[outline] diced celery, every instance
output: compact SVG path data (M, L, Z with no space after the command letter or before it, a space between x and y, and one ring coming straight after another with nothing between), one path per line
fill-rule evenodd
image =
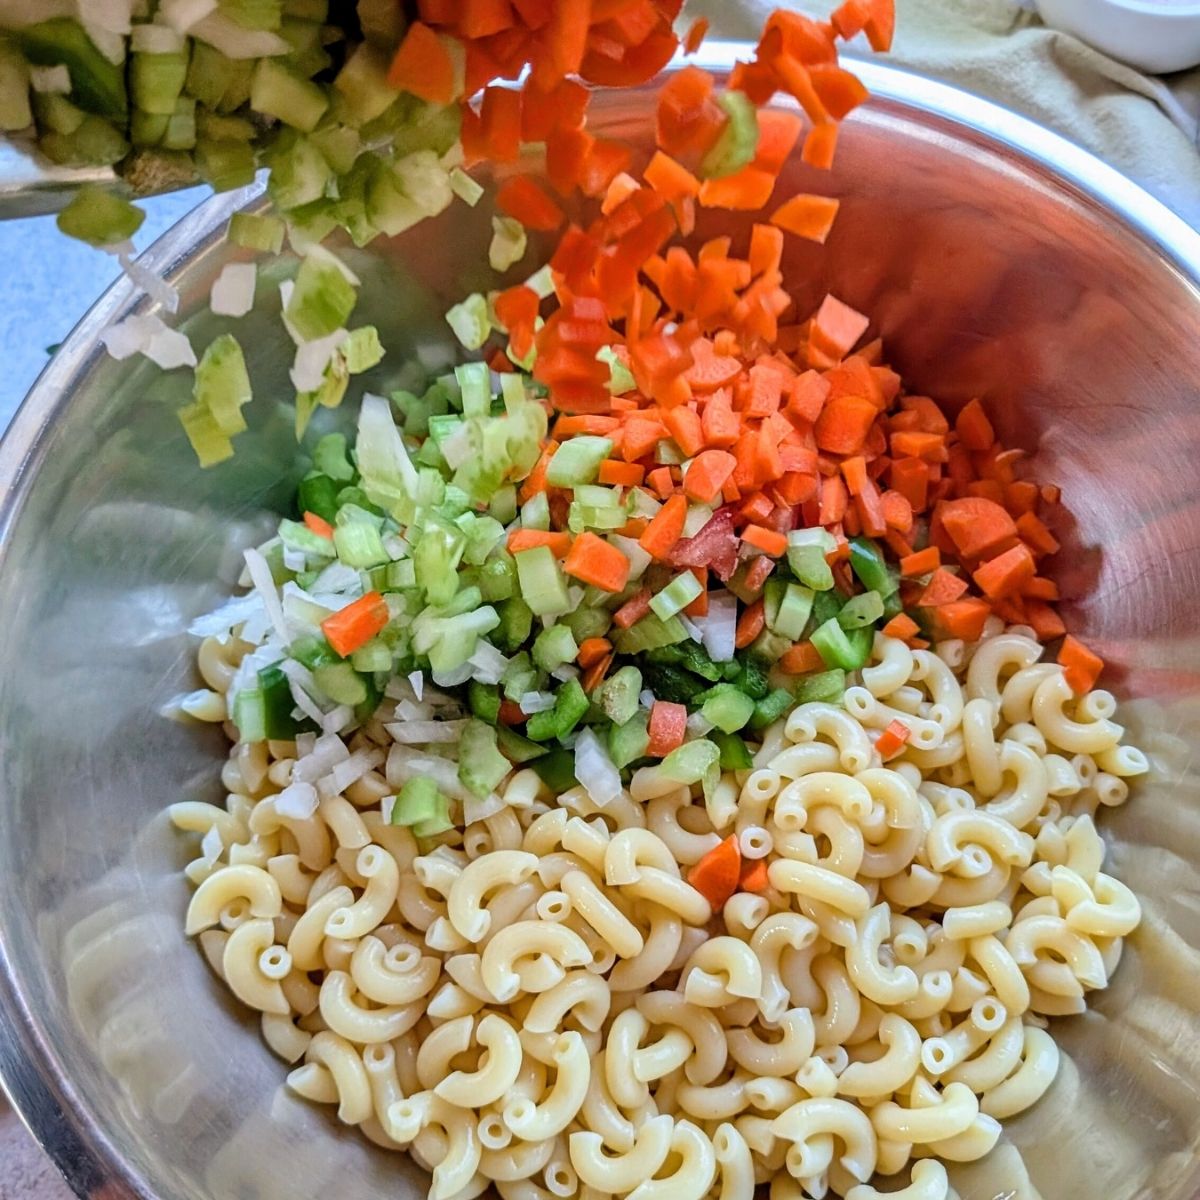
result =
M548 546L539 546L515 554L520 589L524 599L533 613L540 616L553 615L567 612L571 608L564 575Z
M503 673L501 683L505 698L517 703L528 692L536 690L538 679L538 673L532 664L529 654L521 650L511 658Z
M867 591L852 597L844 604L837 617L838 623L846 630L856 629L868 625L872 625L884 615L884 600L878 591Z
M814 592L809 588L793 583L772 585L769 580L767 596L774 600L774 604L768 603L767 625L770 630L794 642L802 637L812 611Z
M489 263L494 271L504 272L517 263L525 254L527 247L527 237L524 227L515 219L505 216L492 216L493 234L489 247L488 255Z
M221 115L204 108L198 108L195 113L196 136L219 140L238 140L251 143L257 136L257 130L253 123L240 117Z
M457 570L466 542L460 531L453 526L435 520L427 524L415 545L412 556L416 572L417 583L425 592L430 605L444 605L451 600L458 588Z
M216 192L229 191L253 182L256 166L254 151L248 143L231 139L205 139L197 142L194 155L197 172ZM269 190L274 192L276 183L282 191L284 176L273 170Z
M69 204L58 214L57 225L62 232L96 246L106 246L128 241L140 227L146 215L128 201L98 186L88 185L79 189Z
M825 556L836 548L836 540L822 527L808 529L790 531L788 535L787 559L792 572L801 583L819 592L833 588L833 577Z
M628 665L621 668L600 685L593 694L593 701L614 725L623 725L633 717L638 710L640 693L642 688L642 675L636 666Z
M665 776L682 784L690 784L700 782L708 771L719 762L719 748L707 738L685 743L669 753L662 761L661 770Z
M33 117L30 104L28 66L15 48L7 43L0 43L0 131L15 132L24 129L31 124Z
M504 527L492 517L484 515L475 515L468 513L460 521L470 517L469 524L463 529L468 543L464 552L464 561L471 565L482 566L486 561L504 534Z
M565 624L571 629L577 642L581 644L586 638L606 636L612 624L612 616L605 608L582 605L559 618L560 623Z
M39 129L48 130L66 135L75 133L85 120L86 113L63 95L58 93L35 93L33 97L33 114L36 118Z
M207 347L195 370L193 400L210 412L219 430L228 437L245 430L247 426L241 410L252 399L252 391L241 346L231 334L221 334Z
M509 484L498 489L489 502L489 511L491 516L503 525L507 525L515 519L517 511L517 494L515 485Z
M704 703L701 710L704 717L724 733L735 733L749 722L755 711L755 700L734 688L711 698Z
M195 100L182 96L176 103L174 111L167 121L167 125L161 140L162 147L167 150L190 150L195 146L196 138Z
M563 624L556 624L543 629L535 639L532 649L532 657L535 665L545 672L549 673L566 663L573 662L578 652L578 647L570 628Z
M184 53L135 53L130 56L129 83L135 108L147 113L169 116L175 112L176 102L182 93L188 69L188 56Z
M337 352L345 363L347 369L351 375L361 374L375 366L383 359L385 352L379 338L377 329L373 326L363 326L350 331Z
M266 711L262 691L257 688L239 690L234 697L233 716L241 740L245 742L263 741L266 737Z
M609 755L617 769L622 769L645 755L649 745L648 728L648 713L643 709L639 709L629 720L618 726L614 725L609 730L607 739Z
M649 614L631 627L614 631L612 635L613 644L618 653L632 655L685 640L688 634L675 615L666 621L653 614Z
M327 336L345 325L357 301L357 290L336 258L322 247L311 247L302 262L284 315L302 338L312 340Z
M727 119L716 140L705 154L700 163L700 175L706 179L722 178L733 174L745 167L754 159L759 137L756 107L742 91L730 90L718 96L718 104L724 110Z
M178 411L178 417L203 469L231 458L234 453L232 442L219 428L208 408L194 402L185 406Z
M321 536L300 523L285 519L280 522L279 535L285 547L296 550L315 557L333 558L333 547L329 539Z
M467 417L483 417L490 414L492 398L490 378L490 372L486 363L472 362L455 367L455 375L460 387L463 413Z
M361 125L382 115L396 99L396 92L387 82L388 62L386 56L376 47L364 42L350 55L334 80L333 85L343 102L341 111L355 124Z
M696 599L703 591L703 587L695 575L688 570L675 576L668 585L650 599L650 607L661 620L666 621L674 617Z
M412 826L430 821L443 814L446 804L435 783L427 777L415 776L404 783L393 804L390 821L394 825Z
M446 314L446 319L456 337L466 350L473 351L480 349L490 335L492 328L488 313L486 298L480 293L473 293L461 302L451 307Z
M257 111L276 118L286 124L305 132L312 132L328 107L328 99L320 86L303 77L284 63L272 58L261 58L255 68L251 91L251 107Z
M449 173L449 179L450 185L455 194L469 206L474 207L482 197L484 193L484 188L460 167L453 167Z
M548 531L550 527L550 517L547 492L543 491L535 494L521 507L521 524L523 528Z
M410 558L390 563L387 567L387 586L389 590L404 590L416 587L415 565Z
M420 841L424 839L436 837L453 829L455 824L450 820L448 802L443 796L437 815L429 820L418 822L411 827L413 835Z
M582 435L571 438L560 445L553 455L546 472L547 483L555 487L571 487L592 482L596 477L600 464L612 453L613 443L611 439L592 435Z
M616 353L614 347L605 345L598 350L595 356L597 360L604 363L609 367L610 377L607 386L608 390L615 395L623 395L636 389L636 381L630 370Z
M840 669L832 669L827 671L810 674L801 678L794 692L796 701L801 704L817 701L828 703L837 703L841 701L845 688L845 672Z
M340 433L330 433L319 439L313 450L313 459L315 468L324 475L335 481L348 482L353 479L355 472L348 458L348 445L346 437Z
M318 149L303 137L282 138L269 154L270 176L268 183L268 194L280 210L287 212L324 198L328 186L334 177L332 169ZM226 147L232 143L224 142L219 144Z
M223 13L243 28L249 30L278 30L281 24L283 9L283 0L223 0L221 6Z
M489 795L512 769L509 762L497 749L495 729L483 721L471 719L463 731L459 748L458 778L465 788L481 799Z
M367 686L361 675L356 672L350 662L337 662L318 667L312 672L317 685L329 698L337 703L353 706L363 702L367 697Z
M520 595L514 595L499 604L500 623L493 635L492 640L497 647L510 653L519 649L529 637L532 629L532 610Z
M364 522L355 522L350 524L340 525L334 530L334 543L339 559L347 565L359 569L366 569L388 562L389 558L378 529L372 524Z
M516 588L516 567L510 556L505 555L484 563L479 575L479 585L483 598L490 602L504 601L513 596Z

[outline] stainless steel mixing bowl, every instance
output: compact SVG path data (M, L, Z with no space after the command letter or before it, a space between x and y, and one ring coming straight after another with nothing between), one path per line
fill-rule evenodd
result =
M162 813L178 797L217 796L218 737L159 717L159 705L193 683L188 619L218 604L236 573L238 552L287 501L297 459L286 410L288 353L268 268L260 282L260 309L238 324L258 394L233 463L199 472L173 413L188 397L189 377L107 360L97 338L104 325L146 303L119 284L86 317L36 385L0 449L3 498L0 555L0 1072L16 1106L82 1195L229 1198L424 1194L413 1169L280 1090L284 1071L181 933L187 852ZM1037 476L1061 483L1070 513L1058 570L1070 622L1106 655L1135 739L1153 755L1155 774L1107 824L1116 869L1146 900L1146 920L1091 1014L1054 1023L1067 1055L1056 1085L983 1164L957 1172L963 1197L1074 1200L1194 1197L1200 1177L1200 809L1191 761L1200 740L1200 515L1195 484L1200 448L1200 238L1141 191L1078 149L1024 120L960 92L871 63L861 70L877 99L845 127L837 169L829 179L792 163L779 191L832 189L845 198L839 224L825 249L789 243L789 280L802 313L829 289L871 314L911 385L954 400L983 396L1007 439L1034 451ZM442 311L486 278L487 204L351 257L366 282L357 318L378 323L390 356L367 384L386 387L410 350L434 366L454 356ZM181 288L186 327L199 347L230 322L200 313L215 273L233 252L221 241L226 218L247 195L211 199L153 248L148 258ZM603 95L593 105L600 127L646 142L653 112L645 94ZM729 67L735 47L709 48L709 66ZM740 228L745 222L709 214L706 228Z

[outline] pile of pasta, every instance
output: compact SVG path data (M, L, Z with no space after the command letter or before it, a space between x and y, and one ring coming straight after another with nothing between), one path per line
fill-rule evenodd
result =
M804 704L766 731L749 770L726 774L707 797L643 766L617 801L598 809L582 786L554 797L528 768L510 776L500 808L485 819L423 845L382 815L411 747L388 746L388 703L348 749L377 751L372 768L302 818L279 811L279 797L301 770L292 742L235 746L225 767L226 807L184 801L171 809L176 825L205 835L206 853L188 868L196 889L185 919L215 971L241 1001L260 1012L265 1041L290 1064L290 1087L432 1171L431 1200L469 1200L493 1184L505 1200L619 1196L640 1200L746 1200L764 1183L775 1200L828 1195L873 1200L872 1178L912 1172L904 1197L937 1200L953 1195L943 1162L979 1159L998 1142L1001 1120L1034 1104L1055 1078L1059 1056L1045 1018L1084 1011L1088 992L1105 987L1141 914L1133 893L1105 871L1095 813L1127 798L1126 778L1147 770L1145 755L1124 743L1109 692L1076 695L1027 630L992 628L981 642L914 650L884 635L841 705ZM718 912L686 882L687 868L732 832L746 856L767 858L767 890L735 893ZM896 718L912 730L902 755L882 764L874 740Z

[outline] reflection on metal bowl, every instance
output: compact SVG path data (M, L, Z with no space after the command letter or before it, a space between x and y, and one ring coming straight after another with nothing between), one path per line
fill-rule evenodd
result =
M188 619L218 603L265 511L284 505L297 468L286 400L289 350L277 321L279 263L262 270L259 308L238 325L258 393L234 462L200 473L173 413L189 397L190 377L107 360L97 334L140 303L120 284L84 320L39 381L0 450L4 497L0 551L0 770L0 1071L15 1103L81 1194L198 1198L425 1193L415 1169L281 1091L284 1071L182 935L184 852L162 812L171 800L216 793L217 739L158 716L162 702L192 684ZM780 191L833 189L845 202L827 247L790 243L786 273L801 313L829 290L871 315L910 384L954 401L983 396L1006 441L1035 451L1038 477L1060 483L1073 519L1057 569L1069 621L1105 654L1137 740L1154 758L1154 776L1109 825L1118 872L1144 899L1148 916L1094 1012L1057 1024L1067 1063L1052 1090L983 1163L954 1171L962 1196L1186 1200L1200 1184L1200 911L1193 881L1200 866L1200 805L1190 762L1200 738L1200 515L1194 475L1200 456L1200 239L1134 186L1064 141L992 105L884 66L861 68L877 99L845 126L837 169L828 179L792 163ZM385 388L408 352L437 367L455 355L441 312L488 279L486 204L349 257L365 284L356 317L378 324L390 355L365 384ZM232 252L221 239L228 214L251 195L211 199L149 252L182 291L186 327L199 347L229 323L202 312L211 281ZM600 94L592 107L599 127L648 143L651 108L644 94ZM697 235L745 227L729 214L706 214ZM707 48L708 66L728 68L735 47Z

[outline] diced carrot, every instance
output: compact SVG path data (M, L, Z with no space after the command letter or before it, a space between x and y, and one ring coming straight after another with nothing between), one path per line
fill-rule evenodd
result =
M663 417L664 423L682 452L689 457L696 456L703 448L705 443L700 416L691 408L681 405L665 412Z
M765 857L757 859L744 861L739 883L739 888L744 891L757 894L766 891L769 887L768 863Z
M1006 549L1018 535L1017 526L1002 506L989 499L967 497L943 502L938 507L939 521L949 535L961 556L967 559L978 559Z
M810 343L833 359L840 360L850 352L869 327L869 319L830 294L826 296L813 319L810 335Z
M637 415L632 415L622 423L622 457L627 461L637 461L652 453L661 439L665 436L665 429L660 421Z
M728 176L706 180L700 185L699 202L704 207L746 211L758 211L768 203L775 186L776 175L772 172L750 165Z
M733 412L729 390L722 388L713 393L705 403L701 418L701 425L704 443L713 448L725 448L736 444L741 431L741 423L739 417Z
M939 434L920 431L907 431L903 430L890 434L889 443L893 457L898 459L908 457L917 458L930 463L946 462L949 456L945 437Z
M554 433L557 441L563 441L570 437L581 435L610 436L622 427L619 418L603 414L562 414L555 423Z
M739 649L744 648L752 643L762 631L765 624L765 612L763 602L760 598L745 608L738 620L735 635L735 646Z
M630 565L628 557L617 547L588 530L576 537L563 564L563 570L568 574L586 583L606 591L615 593L623 590L628 580Z
M408 92L429 103L447 105L455 99L455 68L446 40L423 22L417 20L409 26L388 71L387 81L390 87Z
M688 713L685 705L657 699L651 708L647 728L649 740L646 753L653 757L664 757L683 743Z
M1063 635L1065 631L1065 625L1054 608L1044 601L1029 599L1025 603L1026 615L1026 623L1032 627L1040 641L1046 642Z
M939 567L934 572L917 601L917 607L928 607L946 604L960 599L968 589L968 585L962 578L943 567Z
M852 496L858 496L869 481L865 460L861 454L846 458L842 461L840 469L848 490Z
M815 422L819 417L830 391L830 384L816 371L809 370L801 373L790 383L786 408L789 413L809 422Z
M1036 574L1036 566L1029 548L1022 542L987 560L972 575L983 594L994 600L1001 599L1017 595L1025 582Z
M776 558L783 556L787 552L788 542L786 535L756 524L750 524L744 528L740 536L744 542L761 550L766 554Z
M772 224L805 239L824 244L832 228L841 203L835 198L800 193L793 196L775 211L769 218Z
M923 460L915 458L902 458L892 461L888 469L888 476L892 488L906 498L914 512L924 512L928 504L929 467Z
M1057 485L1047 484L1041 487L1041 497L1044 502L1051 505L1058 504L1061 499L1061 490Z
M524 724L529 716L521 709L519 703L506 699L502 699L500 705L498 716L499 723L509 726L514 726Z
M784 240L782 230L774 226L761 223L752 225L750 246L748 258L752 272L755 276L778 268L782 257Z
M389 613L386 601L380 593L372 591L326 618L321 624L321 628L329 644L338 655L345 658L364 645L382 631L389 621Z
M978 598L968 597L930 610L930 618L939 638L956 638L968 642L977 642L982 635L985 623L992 610L987 602Z
M570 551L572 539L570 533L521 528L510 531L506 543L508 551L514 554L541 546L548 546L556 558L563 558Z
M896 489L888 489L881 497L885 521L888 527L902 534L910 534L914 525L914 514L912 505L906 496Z
M813 125L807 133L802 149L801 156L804 163L819 169L828 170L832 168L835 158L839 126L831 122Z
M332 540L334 532L334 527L317 514L306 510L303 515L303 522L308 529L319 536Z
M688 510L688 503L684 496L676 494L669 497L658 512L650 521L645 531L639 539L639 544L648 554L657 559L663 559L679 539L682 533Z
M825 670L825 663L820 653L812 643L807 641L796 643L783 653L777 664L780 670L787 674L800 674Z
M975 480L966 485L965 492L967 496L982 498L989 500L1003 507L1005 498L1004 487L996 480L985 479L983 480Z
M714 910L720 909L738 888L741 876L741 855L737 834L730 834L692 866L687 875L687 882L706 899Z
M839 36L849 41L864 29L871 16L869 0L846 0L841 6L833 12L830 19Z
M937 547L931 545L922 550L902 558L899 563L901 575L910 578L929 574L939 569L941 565L941 554Z
M609 652L587 667L582 674L580 682L585 693L590 694L604 679L610 666L614 660L615 654Z
M687 196L697 196L701 189L701 182L676 160L661 151L657 151L643 172L643 178L650 187L666 200L675 201Z
M1017 481L1008 485L1004 489L1004 504L1014 519L1025 513L1035 513L1039 497L1039 487L1031 481Z
M873 51L886 52L891 49L895 25L895 0L870 0L872 15L864 29Z
M798 114L777 108L761 108L758 114L759 136L753 163L757 167L777 175L792 152L802 130L803 121Z
M1076 695L1081 695L1093 689L1104 667L1103 660L1072 635L1067 635L1060 648L1057 657L1057 662L1063 666L1065 677Z
M614 613L613 622L619 628L629 628L650 612L650 601L652 594L648 587L644 587Z
M1040 556L1051 555L1060 550L1060 544L1043 522L1033 512L1027 512L1018 517L1015 524L1016 531L1029 546L1034 553Z
M733 471L738 462L731 453L721 450L704 450L692 460L683 482L683 491L691 499L704 504L711 503L720 492L722 487Z
M878 414L877 408L870 401L854 396L842 396L826 403L817 419L814 430L818 447L829 452L842 455L854 455L862 449L868 433Z
M841 521L846 512L848 503L848 494L844 483L839 475L821 481L819 524L827 526Z
M600 465L598 472L598 483L607 485L631 487L640 485L643 481L645 473L644 468L636 464L627 463L612 459L606 459Z
M885 761L900 753L907 741L911 733L910 727L901 720L897 719L890 722L875 741L875 747Z
M554 440L549 440L544 445L540 456L533 469L522 484L519 493L519 499L523 503L546 490L546 473L550 462L558 448L558 443Z
M955 421L955 428L963 444L971 451L986 451L995 442L995 432L979 399L971 399L959 413Z
M586 638L579 646L576 660L581 667L586 668L600 660L612 650L611 642L607 638L601 637Z
M1034 576L1022 586L1021 593L1023 598L1032 598L1047 601L1057 601L1060 597L1059 587L1055 581L1049 578L1041 576Z
M685 54L694 54L700 47L709 29L709 21L703 17L698 17L689 27L684 37L682 44Z
M699 595L685 607L684 612L688 617L707 616L709 604L708 585L708 567L693 567L689 569L700 583L703 589Z
M651 470L647 476L647 482L653 491L664 501L670 497L674 490L674 483L672 479L670 468L665 465Z
M919 634L919 627L915 621L905 613L900 613L887 622L882 628L882 632L887 636L907 641Z

